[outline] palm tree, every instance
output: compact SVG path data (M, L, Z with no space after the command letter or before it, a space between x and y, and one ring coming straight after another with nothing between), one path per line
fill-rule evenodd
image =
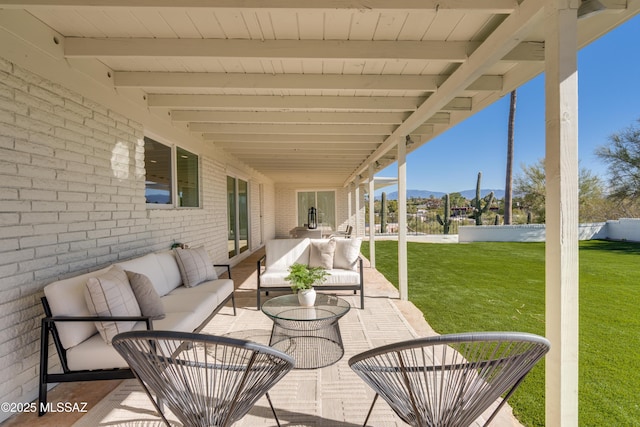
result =
M506 170L505 197L504 198L505 205L504 212L504 224L508 225L512 223L512 195L513 197L512 184L513 179L512 174L513 155L514 143L514 128L516 104L516 90L511 91L508 129L507 159Z

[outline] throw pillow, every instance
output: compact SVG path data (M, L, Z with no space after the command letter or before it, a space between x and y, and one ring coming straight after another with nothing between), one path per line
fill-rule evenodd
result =
M132 290L138 303L141 312L143 316L148 316L154 319L160 319L164 318L166 314L162 302L158 293L155 289L151 281L146 275L130 271L125 271Z
M214 268L207 252L204 247L190 249L184 249L178 248L174 249L178 265L182 278L183 283L185 287L193 287L203 282L218 279L217 274Z
M335 240L332 239L328 240L310 240L310 254L309 267L321 267L327 269L332 269L333 267L336 244Z
M334 239L336 243L336 247L333 264L333 268L340 269L357 270L357 261L360 253L361 239L359 238L337 238L339 239Z
M85 299L89 310L92 315L101 316L140 316L141 312L128 280L126 273L117 266L113 266L106 272L100 276L89 278L86 284L85 293ZM135 321L128 322L114 321L96 321L95 325L103 339L110 344L114 336L122 332L128 331L133 329L136 323Z

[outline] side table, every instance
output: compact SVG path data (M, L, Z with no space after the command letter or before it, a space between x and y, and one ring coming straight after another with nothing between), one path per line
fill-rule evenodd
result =
M299 305L297 295L291 294L271 298L262 305L261 311L274 321L269 345L290 355L295 358L295 369L314 369L332 365L341 359L345 355L338 320L350 310L350 304L345 300L334 295L317 294L315 305L311 307L304 307Z

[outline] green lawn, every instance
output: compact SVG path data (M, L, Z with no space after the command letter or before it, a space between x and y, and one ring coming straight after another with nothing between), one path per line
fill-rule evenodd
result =
M408 271L409 299L423 312L428 323L441 334L471 331L509 330L544 334L544 243L528 243L476 242L469 244L444 244L408 243ZM640 426L640 243L587 241L580 243L580 348L579 426ZM539 363L510 400L515 414L527 426L544 426L544 365ZM376 266L397 288L397 241L377 241L376 246ZM363 242L362 253L368 255L368 242Z

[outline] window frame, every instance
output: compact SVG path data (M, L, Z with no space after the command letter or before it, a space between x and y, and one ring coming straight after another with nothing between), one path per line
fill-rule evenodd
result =
M332 224L332 229L337 230L338 222L338 218L337 213L338 209L337 202L337 190L330 188L323 188L319 189L300 189L296 190L295 197L296 226L303 226L303 224L298 224L299 206L299 193L314 193L314 200L316 209L318 209L318 193L323 192L329 192L333 193L333 217L336 224ZM318 226L322 225L318 220Z
M145 134L144 138L146 146L146 140L150 140L155 143L163 145L170 148L171 178L171 199L170 203L166 204L150 203L146 202L146 189L147 165L146 148L145 151L145 204L147 209L202 209L202 156L198 153L179 145L171 143L154 135ZM180 206L179 202L178 185L178 148L197 157L197 206Z

